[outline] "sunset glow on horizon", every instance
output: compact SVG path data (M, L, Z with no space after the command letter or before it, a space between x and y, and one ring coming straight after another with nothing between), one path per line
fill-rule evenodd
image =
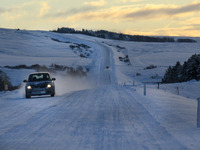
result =
M200 37L200 0L186 0L182 1L176 0L161 1L155 0L105 0L78 0L74 1L64 0L44 0L40 1L36 0L1 0L0 5L0 28L5 28L35 30L53 30L62 27L69 27L81 30L81 29L98 30L102 29L120 33L143 35L152 35L175 36L187 36Z

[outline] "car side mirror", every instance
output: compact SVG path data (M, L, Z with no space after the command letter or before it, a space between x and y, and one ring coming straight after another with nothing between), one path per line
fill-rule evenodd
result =
M52 78L53 81L57 80L55 79L57 78Z
M29 82L27 80L23 80L23 82L26 82L24 83Z

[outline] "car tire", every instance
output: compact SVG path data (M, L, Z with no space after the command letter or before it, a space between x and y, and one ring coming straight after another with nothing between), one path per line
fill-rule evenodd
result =
M26 98L31 98L31 96L26 94Z

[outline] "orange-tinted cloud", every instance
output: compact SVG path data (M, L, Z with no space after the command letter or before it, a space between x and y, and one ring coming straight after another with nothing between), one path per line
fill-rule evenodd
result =
M192 13L200 12L200 3L194 3L184 6L177 6L171 5L167 6L163 5L147 5L143 7L138 8L133 5L127 6L123 6L107 8L98 8L90 7L83 9L84 7L81 9L70 10L68 14L69 18L74 20L78 19L85 20L110 20L114 21L129 20L134 20L134 21L150 19L150 20L161 19L169 17L171 18L174 17L184 17ZM63 16L59 14L55 16Z
M105 0L98 0L100 1L96 1L84 2L85 5L93 6L97 7L104 6L106 4Z
M184 6L157 6L159 7L151 6L146 6L146 7L139 10L130 12L126 14L124 14L124 18L131 19L137 19L135 18L143 19L141 18L147 19L158 18L167 17L171 17L179 15L182 15L188 13L200 12L200 3L194 3Z
M77 8L72 8L68 10L55 12L53 13L49 13L42 17L47 18L65 18L71 16L73 16L79 14L83 14L83 15L88 13L89 12L98 10L98 7L88 6L85 6Z
M126 3L127 2L140 2L144 0L120 0L120 2Z
M41 17L45 15L49 12L50 8L50 7L47 2L42 2L41 5L40 14L39 12L39 17Z

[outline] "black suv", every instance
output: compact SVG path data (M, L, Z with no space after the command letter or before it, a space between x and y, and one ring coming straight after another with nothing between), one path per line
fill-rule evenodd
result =
M31 96L46 95L51 95L52 98L55 94L55 86L54 81L56 80L55 78L51 78L50 74L47 72L40 72L38 73L34 73L29 75L28 81L26 80L23 81L26 82L25 90L26 96L26 98L30 98Z

